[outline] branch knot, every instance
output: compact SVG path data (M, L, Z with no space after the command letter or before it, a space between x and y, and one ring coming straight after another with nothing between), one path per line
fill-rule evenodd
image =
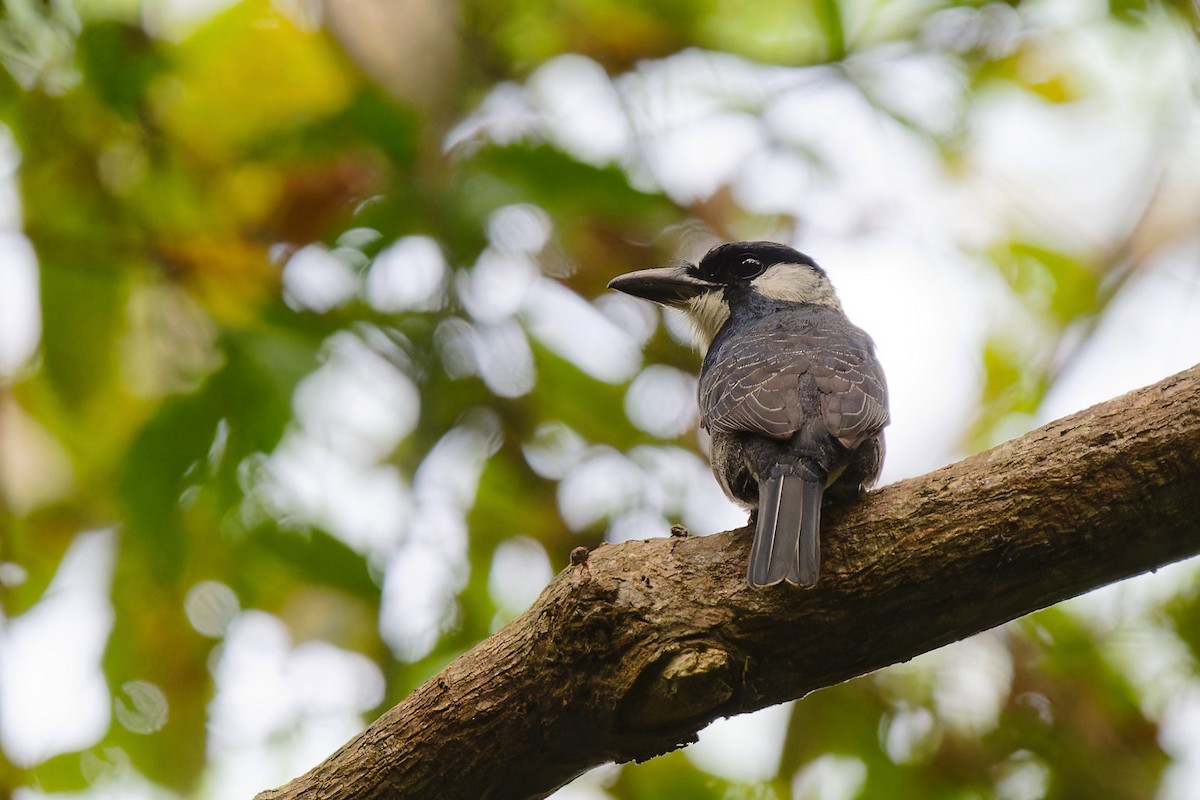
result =
M622 702L618 718L621 724L632 730L648 730L670 727L708 715L733 697L735 680L732 660L726 650L708 645L693 646L684 649L664 652L643 670Z

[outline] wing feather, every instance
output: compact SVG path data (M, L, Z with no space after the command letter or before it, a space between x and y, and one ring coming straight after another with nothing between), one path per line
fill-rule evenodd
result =
M709 431L752 432L778 439L788 439L806 423L802 383L809 380L818 392L821 419L830 434L851 450L881 430L888 422L886 385L869 336L840 317L815 321L799 312L781 312L733 336L719 347L700 378L699 397L703 421Z

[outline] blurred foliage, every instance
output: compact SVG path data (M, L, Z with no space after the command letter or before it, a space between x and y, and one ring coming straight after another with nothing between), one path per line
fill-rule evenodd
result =
M26 785L49 791L84 789L125 768L180 794L211 795L218 754L211 742L222 634L197 623L194 588L215 581L231 589L240 607L277 615L298 643L316 639L371 658L386 681L377 713L517 612L492 585L500 551L518 535L538 542L556 571L576 544L596 545L634 499L570 520L563 510L565 464L620 455L633 465L700 449L693 433L668 443L634 424L623 409L631 373L589 362L524 306L491 319L486 306L515 282L568 303L567 327L604 320L654 361L694 372L695 356L662 330L637 340L638 311L591 302L616 272L665 261L700 223L718 237L787 236L804 221L743 209L727 185L703 200L679 199L656 184L640 158L597 157L566 145L526 95L519 124L486 110L558 54L581 54L616 81L690 48L719 51L759 64L800 69L832 64L875 110L931 144L948 176L960 173L973 98L988 91L1023 91L1045 104L1073 103L1090 89L1055 53L1024 4L811 2L462 1L448 29L420 2L385 14L371 1L330 5L328 27L303 3L242 0L197 21L176 20L158 3L9 0L0 19L0 129L14 143L21 232L36 252L41 339L27 364L0 381L0 430L8 464L45 468L32 493L14 472L0 475L0 562L19 569L0 574L4 619L14 621L38 607L78 532L114 526L118 533L111 599L114 620L101 666L116 709L104 735L89 747L18 766L0 763L0 797ZM947 719L927 670L905 668L830 688L794 705L776 779L749 786L714 777L681 753L615 771L604 789L612 798L829 796L794 778L828 756L863 767L857 797L1151 797L1167 764L1154 717L1104 649L1104 636L1057 609L1004 629L1001 642L1012 673L994 717L972 727ZM1034 413L1072 354L1146 256L1127 250L1128 230L1098 248L1034 238L1015 228L974 255L1000 278L1036 336L996 332L981 354L983 381L977 418L965 425L967 448L986 446L1013 418ZM296 441L371 451L340 423L321 423L302 399L350 340L416 392L416 420L367 467L391 469L406 503L392 538L358 539L339 527L338 516L281 487L279 454ZM855 70L866 59L923 50L946 57L959 86L948 125L930 125L879 97ZM400 597L400 616L434 606L424 646L387 631L387 589L401 562L423 548L448 562L447 597ZM382 300L373 294L391 247L432 240L447 268L418 299ZM1106 13L1135 34L1192 30L1194 3L1110 2ZM1174 597L1158 622L1198 657L1200 595ZM435 551L447 508L470 530L462 554ZM139 681L161 690L170 715L150 731L136 722L155 710ZM396 40L428 29L426 46L371 47L373 24ZM488 372L490 363L525 365L526 384ZM315 285L299 279L303 254L320 259ZM764 104L747 95L729 107L760 115ZM516 208L525 222L508 231L496 220ZM286 748L287 724L258 744ZM331 461L306 486L339 479ZM447 469L437 458L462 445ZM509 265L489 279L485 263Z

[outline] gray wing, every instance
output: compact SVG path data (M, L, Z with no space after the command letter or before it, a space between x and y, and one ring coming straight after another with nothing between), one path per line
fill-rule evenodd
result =
M777 322L753 327L726 344L700 377L699 398L703 422L710 432L750 432L786 440L802 427L806 415L801 380L811 380L818 393L821 417L828 431L851 450L883 428L888 422L886 385L869 336L846 322L834 328L820 326L797 332Z
M800 379L812 365L811 355L819 344L812 336L796 334L777 327L758 326L743 332L721 349L716 360L702 372L699 389L702 420L710 432L753 432L780 439L787 439L799 429L804 418L800 389Z
M889 421L886 381L882 369L875 356L873 343L869 337L858 329L854 329L855 337L830 337L810 369L820 393L822 417L829 432L847 448L853 450L883 429Z

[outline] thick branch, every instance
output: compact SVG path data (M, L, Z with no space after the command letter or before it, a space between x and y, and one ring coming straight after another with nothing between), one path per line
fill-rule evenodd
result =
M1025 436L927 475L888 486L853 506L825 512L822 581L811 591L784 586L752 592L744 581L749 531L604 545L558 575L528 612L448 666L315 769L257 800L419 797L458 798L541 797L586 769L610 760L646 759L690 741L711 720L771 705L917 655L1091 589L1200 552L1200 366L1039 429Z

